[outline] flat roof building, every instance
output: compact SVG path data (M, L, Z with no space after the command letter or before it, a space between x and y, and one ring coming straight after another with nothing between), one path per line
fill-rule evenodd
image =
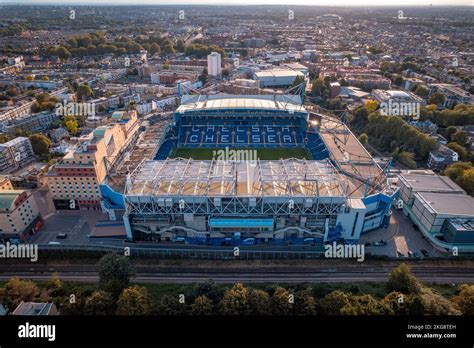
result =
M298 77L303 78L306 76L300 71L288 69L276 69L274 70L267 70L255 72L253 78L258 81L260 88L273 87L282 88L286 88L292 85Z
M474 233L469 232L469 226L474 225L474 198L470 196L449 178L432 174L404 173L399 174L400 198L403 202L403 211L419 228L422 233L436 246L449 250L453 247L457 247L463 251L474 251Z

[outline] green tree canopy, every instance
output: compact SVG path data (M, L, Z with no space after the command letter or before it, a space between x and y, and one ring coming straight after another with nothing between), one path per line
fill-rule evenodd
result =
M133 286L123 290L117 302L117 306L116 315L149 315L153 314L155 306L153 300L145 287L137 286Z
M42 134L37 133L39 134L34 134L29 137L34 153L38 155L44 155L49 153L49 148L51 144L51 142L49 138Z
M102 289L111 293L116 297L122 292L122 290L128 286L132 272L131 266L128 257L115 254L114 252L110 254L107 254L102 257L99 263L99 284Z

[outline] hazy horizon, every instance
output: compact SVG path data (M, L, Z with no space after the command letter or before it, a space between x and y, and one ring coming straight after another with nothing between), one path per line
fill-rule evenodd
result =
M299 0L295 1L285 0L224 0L194 0L142 0L138 3L132 0L73 0L69 1L59 0L1 0L0 4L17 5L68 5L72 4L79 5L133 5L137 6L144 5L220 5L218 6L241 5L245 6L254 5L276 5L299 6L330 7L386 7L409 6L413 7L442 6L474 6L474 0L379 0L375 4L373 0L318 0L316 5L314 0Z

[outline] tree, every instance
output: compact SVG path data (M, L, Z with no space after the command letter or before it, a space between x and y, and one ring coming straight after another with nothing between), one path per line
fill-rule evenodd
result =
M389 279L387 283L387 288L389 292L396 291L405 294L416 294L420 293L421 289L421 285L415 277L411 272L410 268L403 262L401 265L394 269L390 272Z
M74 135L75 134L77 133L78 129L78 124L76 120L70 120L66 121L66 126L69 132Z
M115 252L102 257L99 263L99 284L102 289L111 293L116 298L122 291L125 288L129 285L130 278L132 274L132 271L128 257L115 254Z
M161 53L161 49L159 45L156 43L152 43L150 46L150 54L154 55L155 54L159 54Z
M469 141L469 137L466 132L462 131L458 131L451 135L451 141L453 141L457 143L462 146L466 146L467 145Z
M193 290L193 297L195 297L204 296L208 298L214 303L218 303L222 297L223 293L223 292L222 288L211 280L207 280L204 282L196 284Z
M34 134L29 137L34 153L38 155L44 155L49 153L49 148L51 144L51 140L44 135L42 134L37 133L39 134Z
M415 90L414 91L415 94L421 97L426 97L428 94L428 90L425 88L421 86L417 86Z
M219 304L219 309L221 314L228 315L244 315L248 313L248 290L245 286L240 283L236 283L233 287L225 292L223 297Z
M295 87L305 82L304 76L297 76L292 84L292 87Z
M180 303L177 297L173 296L166 295L162 297L160 302L158 306L158 313L161 315L169 315L173 316L180 315L184 314L186 311L186 307L184 303Z
M154 304L153 300L145 287L137 286L133 286L123 290L117 302L117 306L116 315L149 315L153 314L154 308Z
M222 77L226 78L230 75L230 71L227 69L223 69L222 72Z
M87 100L88 97L92 96L93 92L89 85L86 83L79 85L76 91L76 96L78 101L83 101Z
M270 297L267 292L260 290L256 289L252 289L249 294L248 298L249 310L249 315L270 315Z
M472 169L465 170L462 176L461 181L461 185L462 187L469 195L474 196L474 168L470 168Z
M361 144L366 145L368 142L368 135L366 133L362 133L359 137L359 142L360 140Z
M440 105L444 104L445 100L445 98L443 94L439 93L434 93L429 99L428 103L431 104Z
M460 309L463 315L474 315L474 285L464 284L460 286L460 290L458 294L453 299L452 297L452 302Z
M404 165L410 169L414 169L418 166L414 160L414 153L409 152L405 151L398 151L395 155L395 159L399 162Z
M400 86L403 84L404 80L402 76L401 75L397 75L394 79L393 82L395 85Z
M457 153L462 160L463 160L467 159L467 155L468 155L466 148L463 146L462 146L455 142L451 142L447 144L448 148L449 148Z
M367 113L369 113L373 112L377 110L379 106L376 100L370 100L366 103L365 107L367 111Z
M457 128L453 126L448 126L445 132L446 135L446 139L449 141L455 141L452 139L453 133L454 135L457 131Z
M347 293L337 290L330 293L324 297L321 303L322 310L324 315L340 315L342 308L349 304L349 297Z
M324 80L321 78L317 78L319 79L314 80L312 84L312 90L311 92L313 96L322 96L326 90L326 86Z
M420 294L424 310L425 315L434 315L438 316L443 315L460 315L461 313L454 303L451 302L431 289L429 288L423 287Z
M7 306L11 311L18 306L21 301L29 302L37 298L40 294L40 290L34 282L27 280L22 280L17 277L13 277L7 282L3 288L0 288L0 302Z
M311 289L307 288L296 292L294 298L293 313L296 315L316 315L316 302L314 298L311 293Z
M347 304L340 310L341 314L346 315L381 315L390 313L390 309L382 303L380 303L374 298L368 294L358 296L353 296L349 298L349 304Z
M213 315L214 313L214 308L211 300L205 296L204 295L196 298L191 306L191 314L194 315Z
M271 312L275 315L288 315L291 313L293 306L290 300L290 293L285 289L281 287L278 287L273 294L271 298Z
M472 168L472 167L471 163L467 162L457 162L450 165L445 169L444 174L445 175L446 175L454 181L459 184L461 182L463 175L465 171Z
M201 74L200 76L199 74L198 80L202 82L203 86L204 85L207 83L208 79L208 72L207 68L204 68Z
M56 53L57 56L62 59L69 59L71 56L71 54L68 49L63 46L59 46L61 47L57 48Z
M185 45L183 40L179 39L177 41L176 48L178 52L184 52L185 50Z
M420 295L409 295L403 294L399 292L390 292L381 300L381 304L387 308L390 314L399 315L424 315L425 313L424 307L422 299Z
M6 94L11 97L17 96L18 94L18 90L15 86L11 86L6 90Z
M164 55L172 55L176 53L176 51L173 45L172 44L168 44L163 47L163 51Z
M111 295L105 291L99 290L93 293L86 299L84 307L84 313L88 315L114 315L114 308L115 304Z

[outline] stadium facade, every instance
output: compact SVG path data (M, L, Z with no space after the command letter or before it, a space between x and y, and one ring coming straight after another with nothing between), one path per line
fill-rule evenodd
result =
M398 194L397 188L389 185L384 169L377 164L341 120L319 114L305 108L298 95L270 95L240 96L219 94L206 96L184 96L152 159L145 159L127 174L123 192L118 192L105 182L101 187L105 206L110 210L122 210L128 238L135 240L162 241L206 245L254 245L258 244L313 245L336 241L355 244L362 233L373 229L387 227L389 223L391 204ZM211 158L200 160L173 156L173 151L185 149L191 150L228 149L251 149L257 154L256 158ZM258 152L272 148L278 158L278 152L290 149L304 149L307 158L259 159Z

